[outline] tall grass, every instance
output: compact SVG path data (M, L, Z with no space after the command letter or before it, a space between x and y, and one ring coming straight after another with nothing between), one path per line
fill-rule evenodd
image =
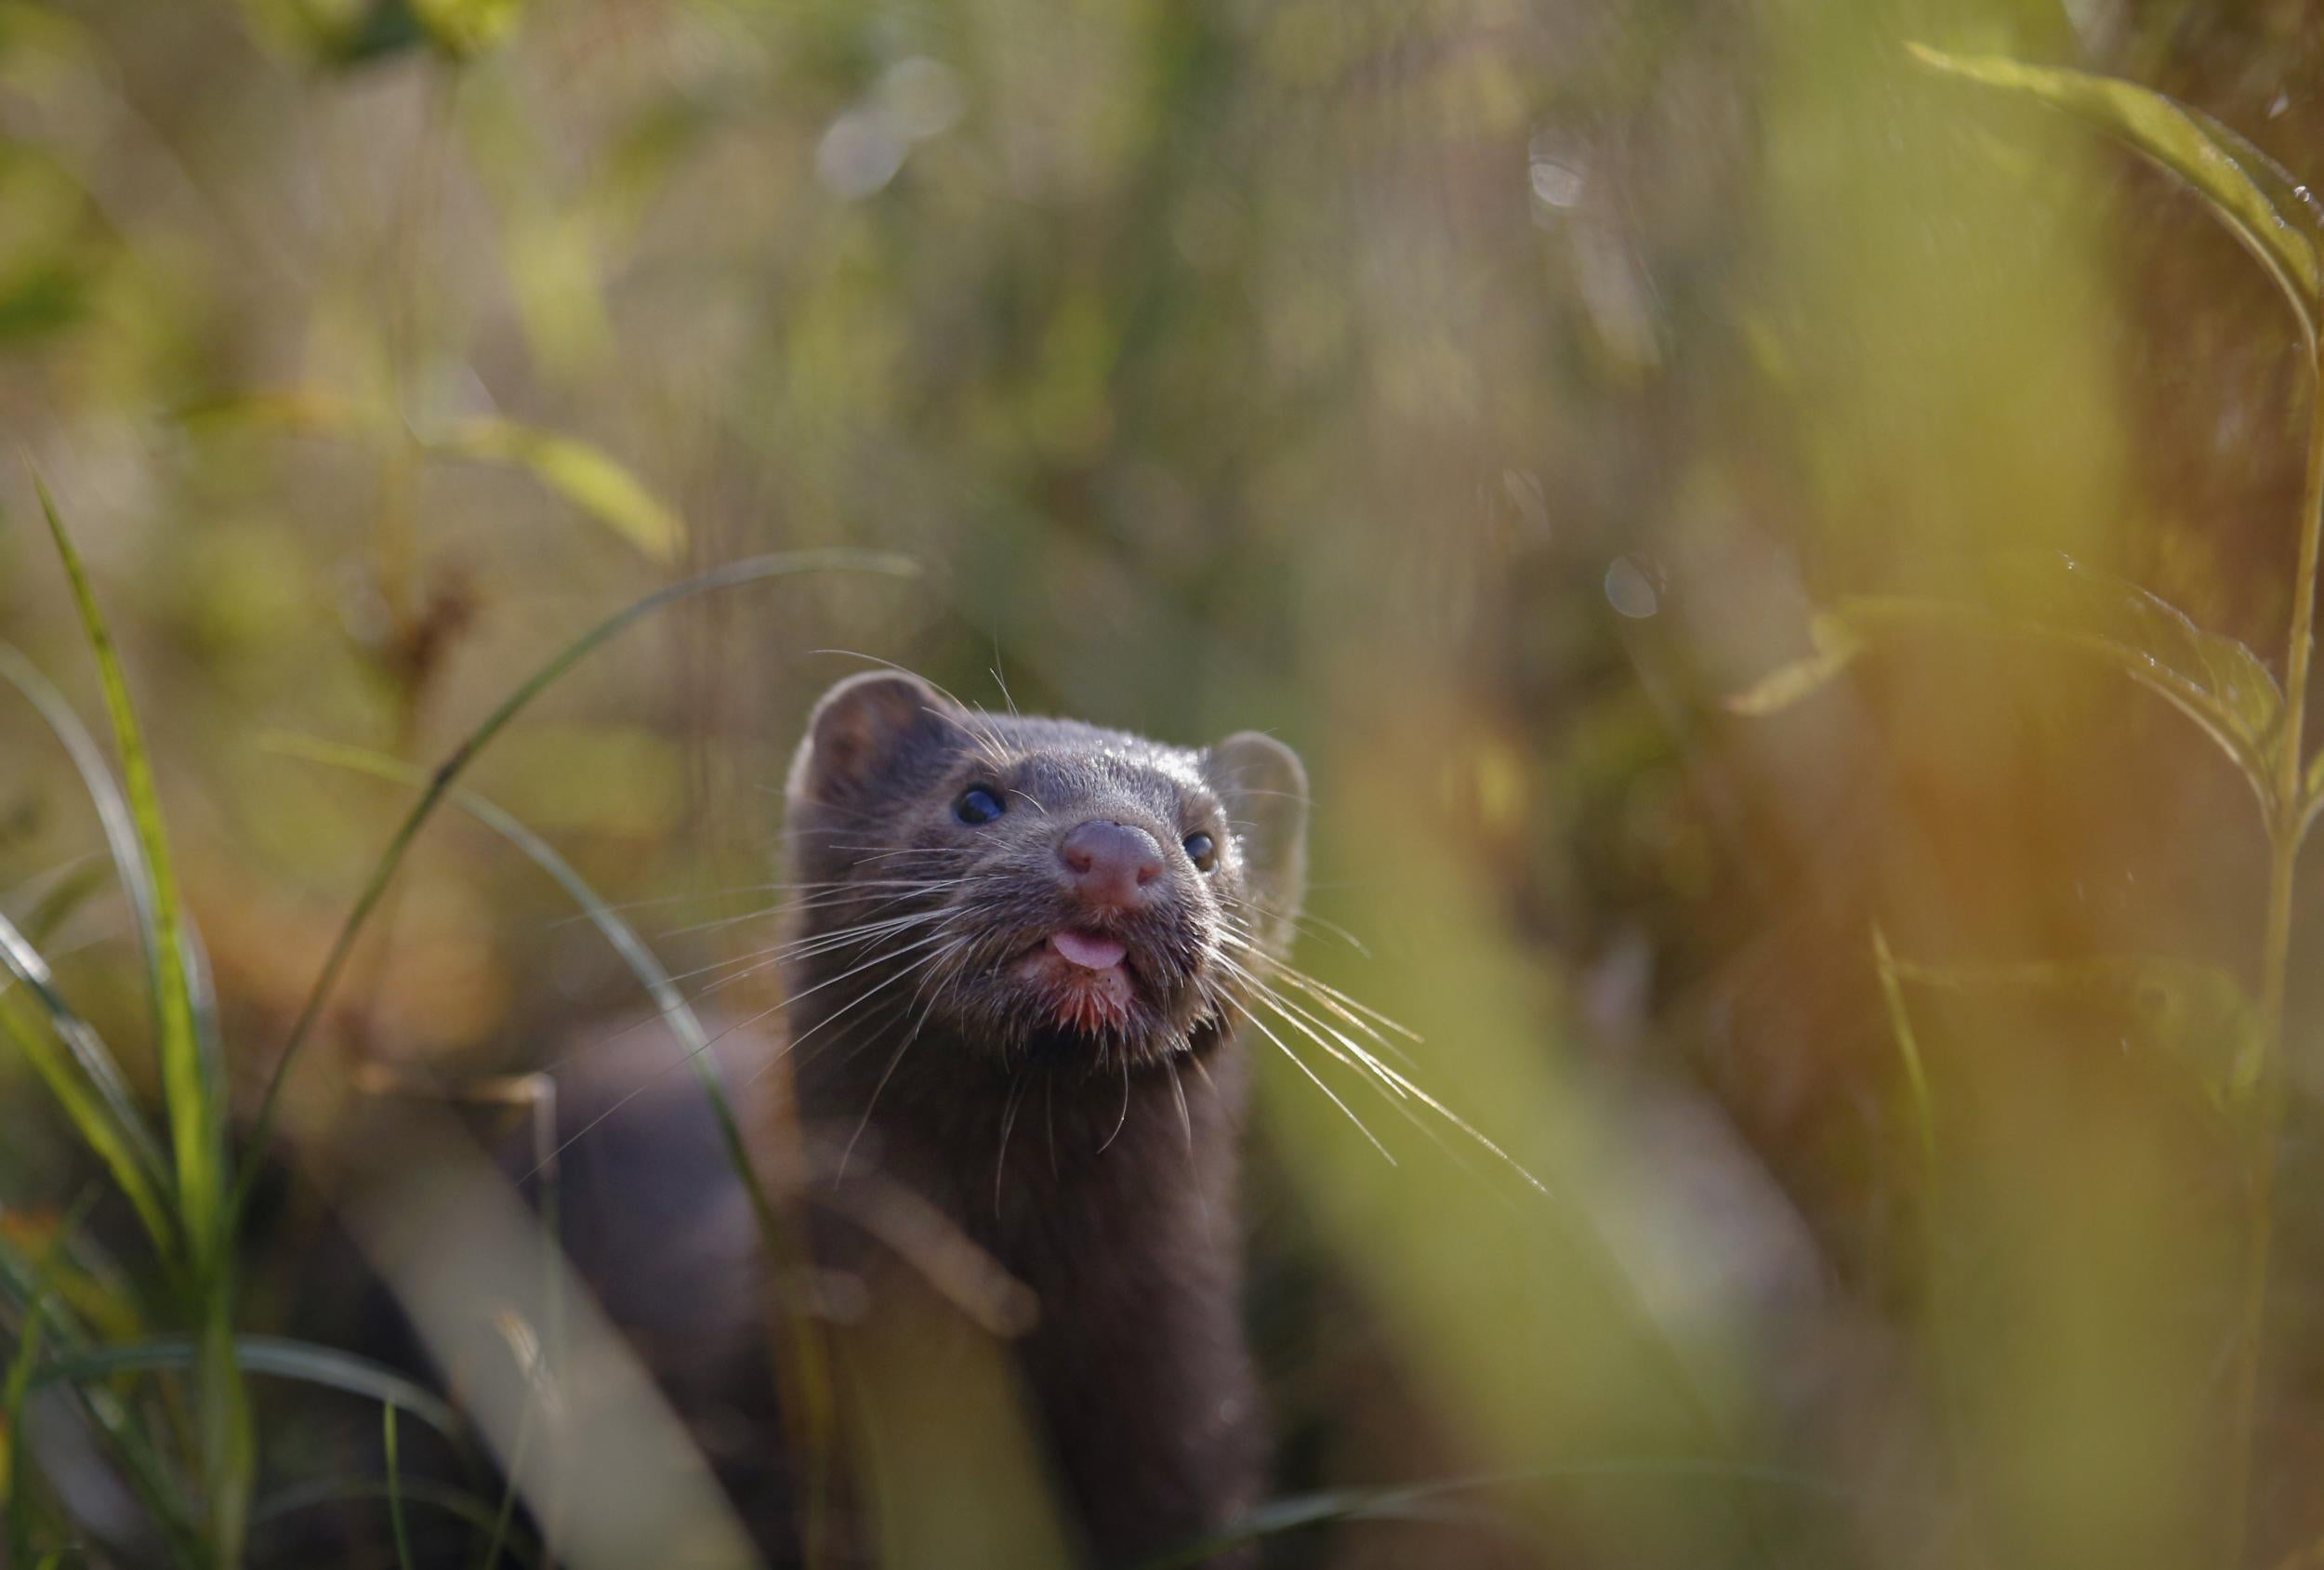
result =
M2120 193L2043 137L2047 103L2136 149L2197 194L2290 301L2312 399L2320 293L2316 203L2242 136L2121 82L1918 50L1916 80L1898 34L1958 29L2135 60L2203 9L1910 3L1608 11L1603 58L1575 48L1584 7L311 6L250 0L280 58L152 29L247 93L179 97L178 60L19 5L0 27L12 204L36 125L93 194L34 204L57 255L45 271L0 269L0 347L38 369L62 429L113 429L119 388L178 411L179 507L207 525L216 488L251 501L199 548L314 547L285 597L326 600L378 478L376 582L396 627L277 615L249 662L270 683L128 681L64 523L47 509L102 692L101 742L49 678L0 646L0 676L57 736L103 827L139 953L136 1022L76 982L59 929L92 891L86 867L0 919L0 1041L46 1088L105 1195L0 1228L7 1563L217 1564L325 1506L358 1518L381 1563L447 1537L487 1563L557 1558L553 1470L572 1418L561 1336L511 1312L496 1373L521 1371L505 1409L464 1379L456 1401L345 1351L250 1333L259 1175L300 1150L337 1021L444 807L469 813L580 908L704 1077L777 1271L801 1256L714 1075L710 1035L642 932L606 897L627 897L469 783L488 745L519 740L533 705L659 606L759 579L761 558L666 591L601 623L495 706L437 766L295 743L406 793L317 970L295 965L288 1042L221 1041L198 937L162 831L167 727L138 721L212 693L331 731L364 700L284 698L271 676L326 646L357 683L386 671L402 736L442 600L534 535L492 513L494 471L513 469L602 525L625 572L799 537L908 541L941 567L957 614L882 651L955 670L1003 641L1041 704L1179 735L1260 704L1317 760L1323 906L1380 940L1364 965L1301 960L1427 1030L1413 1074L1540 1173L1554 1196L1490 1195L1314 1060L1319 1088L1269 1047L1258 1311L1297 1345L1277 1374L1289 1488L1220 1539L1165 1557L1358 1522L1381 1559L1429 1524L1497 1553L1512 1525L1618 1564L2202 1563L2240 1570L2297 1518L2313 1534L2303 1430L2315 1229L2301 1159L2296 871L2324 786L2306 732L2324 431L2312 406L2289 571L2234 571L2238 517L2153 530L2170 600L2080 561L1978 560L1977 595L1831 596L1829 587L2034 533L2079 556L2145 549L2108 399L2123 280L2152 282L2135 244L2091 219ZM1964 869L1908 791L1884 794L1897 755L1948 805L2058 788L1996 740L1987 688L2059 657L2130 682L2076 715L2146 742L2145 695L2229 763L2230 813L2188 835L2224 870L2263 839L2232 956L2052 957L2096 931L2043 903L2083 892L2014 838ZM2223 1226L2131 1216L2181 1174L2084 1091L2132 1058L2225 1132ZM818 1563L835 1405L813 1322L793 1315L780 1352ZM960 127L890 149L902 161L872 196L829 190L818 139L903 124L931 82L959 97ZM521 384L720 502L692 531L624 467L568 437L479 410ZM308 1476L287 1441L309 1406L367 1403L396 1458ZM2027 1062L2159 1000L2054 1079L1967 1081L1949 1009ZM2225 1298L2196 1379L2145 1381L2137 1331ZM1811 584L1814 653L1747 693L1746 742L1693 710L1767 662ZM727 705L718 747L761 742L759 680L707 644L689 700ZM176 402L178 336L221 365L297 366L281 391ZM309 192L408 180L382 222L390 269ZM1961 655L1941 679L1837 691L1893 644ZM1831 966L1768 967L1783 984L1743 983L1794 931L1841 928ZM82 1513L62 1471L100 1455L129 1510ZM286 820L313 777L287 769L226 796ZM2289 585L2289 623L2245 644L2212 630ZM558 1294L551 1223L494 1234ZM2255 129L2279 61L2235 41ZM1999 1160L1975 1144L1993 1102L2032 1126ZM1391 1169L1325 1098L1345 1088L1403 1165ZM354 150L338 161L251 126L321 125ZM493 519L422 550L428 503ZM1314 1248L1360 1313L1312 1312ZM425 1427L456 1434L456 1482L427 1475ZM2199 1553L2143 1529L2182 1496ZM2098 1170L2119 1193L2078 1209L2051 1190ZM1968 1292L1998 1288L1981 1336L1948 1321ZM2264 135L2314 123L2296 80Z
M86 1271L68 1223L39 1250L0 1239L0 1300L13 1313L16 1343L7 1380L7 1519L12 1563L31 1564L96 1530L68 1519L62 1496L40 1484L28 1403L48 1388L66 1392L143 1505L149 1529L173 1563L192 1567L241 1564L252 1522L259 1448L246 1381L253 1373L336 1389L381 1403L388 1470L384 1485L400 1561L410 1563L403 1497L427 1497L477 1524L494 1558L508 1537L508 1512L436 1484L407 1491L397 1451L395 1415L400 1409L463 1438L466 1423L444 1402L363 1357L331 1348L237 1333L236 1231L271 1148L280 1093L364 926L412 844L440 803L454 799L509 838L583 905L661 1008L712 1099L729 1156L746 1183L772 1249L795 1247L751 1166L743 1133L717 1080L706 1034L651 951L545 842L491 804L456 790L463 768L532 701L602 643L657 611L698 595L802 573L908 574L909 562L871 552L809 552L742 561L655 592L589 628L512 692L431 773L414 776L393 761L340 750L330 757L412 781L421 791L368 877L266 1082L236 1175L230 1151L227 1066L207 970L178 890L152 765L117 651L70 532L44 486L41 502L102 683L120 778L56 689L18 652L0 646L0 670L30 701L73 759L102 822L142 955L167 1153L113 1049L65 997L32 938L0 915L0 1022L141 1222L166 1287L160 1313L179 1330L113 1341L73 1306L68 1278ZM802 1457L828 1453L829 1396L811 1335L803 1327L792 1341L790 1409L801 1423ZM117 1388L132 1373L184 1384L194 1419L182 1431ZM271 1516L306 1501L296 1490L262 1507ZM125 1280L106 1279L99 1290L128 1296Z
M2092 654L2166 700L2221 749L2250 786L2268 849L2255 1028L2225 1062L2213 1055L2205 1087L2244 1130L2245 1234L2239 1310L2231 1348L2229 1482L2220 1507L2220 1563L2242 1563L2249 1529L2287 1075L2286 999L2299 853L2324 804L2324 755L2308 758L2304 740L2313 658L2320 547L2324 547L2324 351L2317 336L2324 307L2324 202L2238 132L2137 85L1991 57L1962 57L1915 45L1911 53L1930 69L2057 107L2120 140L2180 179L2269 273L2299 325L2308 397L2308 429L2280 688L2264 662L2241 641L2203 629L2178 609L2133 585L2115 583L2071 561L2028 586L2022 565L2005 581L2014 592L1987 604L1893 597L1842 601L1816 617L1815 657L1775 673L1734 703L1744 713L1775 713L1822 687L1875 640L1901 633L1978 634ZM1885 938L1874 935L1881 982L1907 1067L1924 1150L1934 1160L1927 1083Z
M234 1343L235 1286L226 1126L228 1095L213 997L180 903L153 772L122 666L80 557L45 485L40 502L101 679L122 783L101 770L85 738L61 728L97 798L142 952L172 1163L157 1171L156 1139L123 1088L124 1076L111 1049L56 991L42 957L12 928L0 931L0 961L36 1005L37 1020L24 1019L10 999L11 1036L34 1042L44 1028L73 1050L72 1067L35 1048L33 1061L83 1136L135 1204L163 1266L175 1314L189 1326L188 1369L195 1418L191 1447L195 1488L189 1499L155 1499L170 1507L162 1524L176 1550L220 1565L242 1559L254 1483L256 1443L243 1366ZM158 1469L151 1455L139 1455L133 1468L152 1487ZM36 1280L40 1273L26 1260L15 1275ZM108 1425L118 1445L131 1443L121 1426ZM62 717L51 702L42 711L53 725Z

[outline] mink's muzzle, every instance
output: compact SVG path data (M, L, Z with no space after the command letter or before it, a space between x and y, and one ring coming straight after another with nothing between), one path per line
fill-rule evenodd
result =
M1210 880L1177 849L1176 808L1130 793L1147 780L1142 774L1117 790L1057 789L1043 801L1011 786L1012 811L971 825L948 809L876 826L861 818L833 825L817 839L845 892L825 899L832 917L865 915L887 922L859 946L830 949L827 980L869 996L840 1022L857 1029L879 1028L896 1009L914 1039L940 1035L1004 1069L1032 1054L1112 1071L1120 1063L1156 1063L1216 1037L1201 1029L1223 1007L1225 922ZM848 991L820 995L835 1013L847 1004Z
M965 1039L994 1042L1006 1056L1041 1042L1049 1051L1079 1049L1092 1063L1155 1061L1192 1047L1195 1030L1218 1005L1213 916L1167 878L1150 880L1155 891L1127 907L1107 899L1091 899L1069 877L1062 879L1047 868L1006 862L968 870L945 910L944 926L971 936L929 987L931 1011L960 1027Z

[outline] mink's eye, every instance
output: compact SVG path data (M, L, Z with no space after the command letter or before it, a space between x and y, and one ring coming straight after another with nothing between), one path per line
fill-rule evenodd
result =
M1184 851L1198 870L1208 874L1216 867L1217 849L1213 837L1207 833L1197 832L1187 837L1182 843Z
M954 811L956 818L964 825L980 825L990 823L1001 816L1006 810L995 791L980 786L971 788L962 794L955 803Z

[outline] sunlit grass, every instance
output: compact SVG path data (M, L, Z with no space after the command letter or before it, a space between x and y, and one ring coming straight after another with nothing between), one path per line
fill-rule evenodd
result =
M28 1545L35 1538L33 1492L24 1482L22 1409L26 1395L53 1381L71 1390L121 1458L180 1563L240 1563L251 1518L257 1446L244 1379L249 1371L329 1386L382 1402L389 1498L399 1561L409 1563L394 1414L416 1411L456 1438L467 1426L442 1401L362 1358L326 1348L234 1334L236 1234L258 1160L238 1189L226 1164L224 1062L209 985L178 899L162 825L158 789L116 653L65 525L43 492L48 520L101 672L127 785L123 790L56 690L11 650L5 668L72 753L106 824L143 948L176 1161L169 1170L112 1051L55 988L46 962L14 925L0 917L0 952L15 984L0 996L0 1017L145 1223L190 1331L122 1344L101 1342L53 1303L44 1260L8 1248L5 1276L19 1310L19 1347L9 1371L9 1533ZM551 848L497 808L454 786L461 769L531 701L600 644L663 607L701 594L802 572L908 573L897 558L829 551L745 561L656 592L588 630L510 694L432 775L350 748L325 754L330 760L412 780L421 798L387 846L342 930L271 1076L245 1148L264 1157L282 1084L362 929L436 804L452 798L510 839L579 902L656 1000L715 1106L730 1158L751 1193L771 1250L796 1247L755 1172L697 1019L653 954ZM101 1382L131 1369L187 1378L198 1417L191 1437L143 1430L143 1408L119 1402ZM807 1458L828 1450L829 1393L811 1328L794 1336L792 1404ZM191 1445L191 1493L178 1488L163 1458L178 1440ZM497 1556L508 1537L510 1496L490 1513L488 1555ZM25 994L37 1004L38 1019L20 1017ZM53 1325L45 1366L43 1326Z
M249 0L256 50L222 17L145 29L126 7L0 7L0 370L69 510L0 538L1 678L38 735L0 783L0 849L33 874L0 913L0 1051L41 1094L0 1223L6 1563L255 1563L309 1529L392 1563L650 1562L687 1532L708 1561L746 1561L745 1519L566 1262L559 1165L651 1100L560 1123L555 1081L639 996L748 1201L771 1275L814 1288L783 1162L759 1159L714 1049L772 1004L729 935L762 908L791 717L837 644L933 670L963 690L1180 738L1278 726L1314 766L1318 918L1245 1030L1260 1079L1254 1304L1283 1452L1279 1497L1162 1565L1254 1542L1274 1562L2257 1567L2314 1561L2314 1017L2298 855L2324 805L2324 759L2303 757L2324 458L2315 409L2324 218L2299 176L2309 47L2193 11L1889 0L1633 16L1476 6L747 7ZM994 1337L948 1376L931 1344L902 1346L858 1412L813 1308L772 1321L800 1563L835 1563L851 1502L934 1563L956 1528L1063 1558ZM344 1231L420 1343L288 1339ZM104 852L47 864L52 808L86 801ZM448 969L492 983L454 1025L424 1016ZM533 1118L513 1181L468 1123ZM2209 94L2206 112L2055 58ZM666 933L625 901L699 904Z

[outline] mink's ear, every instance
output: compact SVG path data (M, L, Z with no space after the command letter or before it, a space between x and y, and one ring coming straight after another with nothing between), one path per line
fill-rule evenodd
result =
M1295 752L1273 737L1258 732L1241 732L1212 745L1202 757L1202 772L1223 803L1240 851L1249 894L1264 908L1272 944L1286 943L1304 895L1306 824L1309 805L1307 775Z
M941 747L950 732L949 705L919 678L902 672L874 671L849 677L837 683L818 701L790 767L786 790L791 804L845 802L861 798L872 778L891 770L907 751Z

